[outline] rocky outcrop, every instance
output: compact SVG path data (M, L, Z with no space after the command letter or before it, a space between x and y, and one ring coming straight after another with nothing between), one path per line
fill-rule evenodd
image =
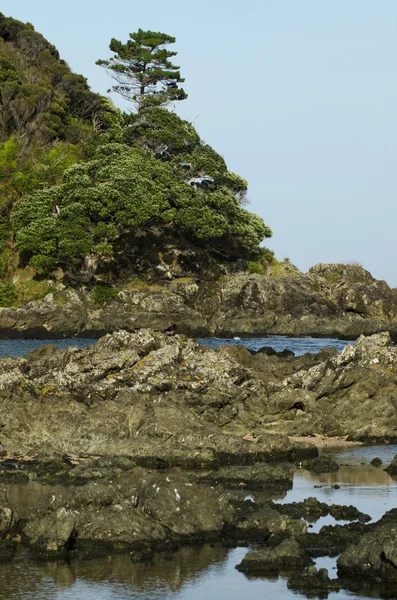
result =
M83 350L75 348L59 350L51 346L44 347L23 358L0 360L0 442L9 454L29 454L33 457L46 453L88 458L123 457L134 461L135 466L156 467L180 466L207 469L229 464L253 464L259 460L292 459L314 456L316 451L312 446L292 440L285 435L306 436L314 435L345 436L364 441L397 440L396 386L397 382L397 352L386 333L360 338L354 346L348 346L339 354L332 350L296 358L258 353L252 354L242 347L212 349L203 347L183 336L141 330L133 334L123 331L102 337L97 344ZM68 470L63 461L54 461L53 470Z
M255 405L263 411L265 384L256 382L254 372L241 364L226 351L203 348L193 341L182 336L169 336L147 330L141 330L134 334L120 332L103 337L96 345L84 350L70 348L61 351L51 346L43 347L24 358L0 360L0 408L1 441L8 452L39 455L45 452L84 456L131 457L139 465L148 467L180 465L187 467L211 468L223 464L253 463L265 459L288 459L313 455L317 452L312 446L291 441L287 437L264 432L259 436L249 436L249 427L255 423Z
M212 335L224 336L241 334L266 335L308 335L354 339L363 333L367 335L386 330L397 339L397 291L391 288L383 281L377 281L363 268L351 265L331 264L312 267L307 275L293 269L282 269L277 276L240 273L209 279L180 278L151 284L143 281L133 280L118 286L119 294L103 307L96 305L88 289L82 287L78 289L66 288L60 283L53 284L53 291L40 301L33 301L19 308L0 308L0 337L33 337L51 338L76 335L94 337L120 329L131 331L147 327L161 331L172 328L179 332L197 336Z

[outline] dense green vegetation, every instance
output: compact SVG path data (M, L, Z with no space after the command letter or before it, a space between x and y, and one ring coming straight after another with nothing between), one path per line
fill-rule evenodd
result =
M127 250L139 239L139 248L146 248L141 240L155 235L158 244L192 248L224 264L242 258L253 261L260 259L259 242L272 234L262 219L243 208L248 182L229 171L223 158L201 140L193 125L159 105L173 99L182 99L185 95L175 85L182 81L179 72L168 60L176 54L165 50L163 46L174 41L169 35L138 31L125 46L117 42L112 49L125 61L146 61L144 71L153 73L149 79L140 79L138 66L130 73L145 86L144 100L136 114L123 114L106 98L91 92L84 77L73 74L54 48L32 26L5 17L0 13L0 284L0 305L14 301L17 292L10 282L15 269L30 265L40 277L48 277L61 266L64 273L79 273L87 256L106 279L106 272L118 273L115 267L122 257L131 257ZM114 293L112 288L98 288L98 303L102 294Z

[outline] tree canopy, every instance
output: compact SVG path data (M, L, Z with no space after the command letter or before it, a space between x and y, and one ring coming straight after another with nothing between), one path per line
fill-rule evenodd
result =
M236 257L254 253L263 237L272 235L270 229L265 226L261 218L240 207L238 200L231 190L223 185L208 191L197 189L183 180L172 164L160 161L138 149L132 149L124 144L107 144L99 148L96 158L73 166L64 172L64 184L38 191L18 202L13 209L12 224L16 231L16 247L39 272L49 272L58 265L69 265L80 261L89 253L108 261L112 259L117 241L126 233L132 234L142 228L159 227L163 229L164 237L172 238L173 233L184 234L195 244L209 246L214 253L226 251L229 255L232 247L237 249Z
M110 43L110 49L116 54L107 60L98 60L96 64L105 68L117 83L111 90L120 94L126 99L136 104L138 113L149 106L160 106L187 98L187 93L178 85L184 81L179 72L180 67L173 64L170 59L178 54L174 51L167 50L165 46L175 43L175 37L160 32L144 31L140 28L137 32L129 34L129 39L125 44L113 38Z

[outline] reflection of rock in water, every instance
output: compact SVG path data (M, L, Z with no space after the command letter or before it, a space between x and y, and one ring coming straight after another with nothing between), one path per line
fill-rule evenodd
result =
M50 563L38 564L41 569L44 575L51 577L55 584L57 588L65 589L72 587L76 580L75 572L67 562L48 562Z
M351 465L340 467L339 471L333 473L313 474L302 469L298 472L301 479L306 479L308 483L330 485L337 483L347 484L355 486L369 486L390 485L393 481L389 474L382 470L369 465Z
M221 567L226 560L229 550L219 545L213 546L208 544L201 547L185 547L172 554L156 555L152 564L132 564L129 555L110 556L100 559L68 563L64 562L31 562L23 550L19 558L8 564L2 565L0 572L0 598L23 600L27 598L54 598L61 590L70 589L78 579L81 590L93 584L101 584L102 590L106 595L106 586L109 590L109 597L114 595L114 586L121 585L131 586L131 597L134 597L134 590L140 594L144 591L149 592L155 588L157 592L161 589L177 591L187 584L196 581L211 567Z
M110 579L122 583L128 584L141 590L148 590L155 583L157 587L164 587L175 591L179 590L187 583L194 581L211 566L220 565L227 559L228 550L220 545L212 546L208 544L201 547L185 547L172 554L155 555L153 563L132 564L128 555L114 556L99 560L83 561L72 564L77 578L93 582L103 582Z

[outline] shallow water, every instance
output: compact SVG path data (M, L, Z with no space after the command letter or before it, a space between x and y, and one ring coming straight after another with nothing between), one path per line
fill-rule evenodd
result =
M267 578L249 578L235 569L246 553L246 547L229 550L219 545L206 545L202 547L180 549L169 559L157 555L153 564L133 565L128 556L115 556L89 561L73 561L69 563L37 563L30 561L22 548L12 563L0 566L0 600L124 600L128 599L151 600L257 600L269 599L282 600L305 598L305 596L288 590L286 576ZM300 501L310 495L328 503L353 504L360 510L369 514L376 520L388 510L397 506L397 481L382 471L397 452L397 446L355 447L330 451L340 463L346 464L336 473L316 475L298 467L295 471L293 487L280 502ZM45 486L32 482L24 486L14 484L6 486L9 499L14 505L23 507L32 506L42 494L57 491L57 486ZM328 595L329 600L343 600L354 598L382 598L375 585L370 591L353 593L344 590ZM331 577L335 575L336 558L322 557L316 561L317 566L328 568ZM311 531L317 531L323 524L335 522L331 517L325 517L317 521ZM368 462L377 456L384 460L384 465L379 468L372 467ZM336 482L342 487L337 490L332 487Z
M291 350L297 355L301 355L307 352L316 353L325 347L335 347L340 351L349 343L354 343L335 339L327 338L290 338L282 336L273 336L261 338L202 338L196 339L200 344L215 348L225 345L243 345L251 350L258 350L263 347L271 347L277 351L281 351L285 349ZM97 340L86 338L67 338L63 339L51 339L41 340L37 339L21 340L0 340L0 357L5 356L17 357L25 355L39 347L47 344L51 344L63 349L71 346L80 348L84 348L96 343Z

